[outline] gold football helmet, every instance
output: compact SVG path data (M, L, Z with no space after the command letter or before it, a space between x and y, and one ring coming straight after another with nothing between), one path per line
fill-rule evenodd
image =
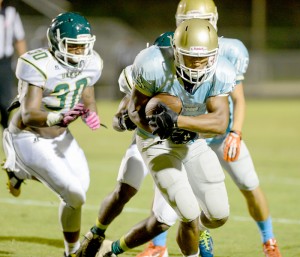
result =
M174 33L173 43L175 62L177 73L183 79L193 84L199 84L207 80L212 77L215 71L218 57L218 36L216 30L209 21L196 18L186 20L177 27Z
M182 22L187 19L196 18L205 19L211 22L211 23L215 28L217 31L217 25L218 15L217 8L213 0L181 0L178 5L177 10L175 17L176 19L176 26L177 26Z

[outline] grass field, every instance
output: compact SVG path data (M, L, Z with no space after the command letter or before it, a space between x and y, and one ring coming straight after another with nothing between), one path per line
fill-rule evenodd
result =
M300 257L300 151L300 100L248 100L247 113L243 136L251 153L265 193L268 198L274 225L274 231L284 257ZM63 253L63 243L58 221L58 200L55 195L38 182L28 181L22 188L22 195L18 198L12 197L6 190L6 175L1 171L0 176L0 222L1 226L0 239L0 257L61 257ZM117 108L117 102L99 102L99 110L103 123L109 125L109 129L103 129L93 132L88 129L81 121L77 121L71 126L71 130L84 150L88 159L91 171L91 182L83 212L82 223L82 235L93 225L96 218L99 204L107 193L113 190L121 158L131 139L131 132L117 133L110 126L113 115ZM226 182L230 199L231 211L230 219L223 227L211 231L215 244L215 257L263 257L260 239L256 225L250 218L243 198L228 176ZM152 200L153 188L151 177L147 176L141 190L133 200L129 203L124 211L107 230L107 238L117 239L134 224L149 215ZM175 241L176 225L169 230L168 245L170 256L181 256ZM141 246L121 256L134 256L145 247ZM4 152L0 152L2 158Z

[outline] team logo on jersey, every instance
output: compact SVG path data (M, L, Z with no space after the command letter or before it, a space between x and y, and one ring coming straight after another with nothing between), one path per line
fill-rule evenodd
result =
M184 110L187 112L195 113L196 112L205 113L206 111L206 104L204 103L199 103L195 105L191 104L192 105L187 104L185 105Z
M69 71L66 73L62 74L62 78L64 79L67 78L75 78L81 74L83 72L79 71Z

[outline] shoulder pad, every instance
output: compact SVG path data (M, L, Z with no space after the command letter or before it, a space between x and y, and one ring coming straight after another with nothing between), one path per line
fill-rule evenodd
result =
M239 40L238 39L226 38L220 38L219 42L220 46L219 53L230 61L233 65L235 69L237 77L237 80L243 80L249 64L249 54L247 49L243 43Z
M41 48L36 50L30 51L26 53L19 57L16 69L16 75L18 79L25 81L31 84L33 84L37 86L41 86L43 85L45 80L47 79L46 68L48 62L53 59L53 57L49 51L45 49Z

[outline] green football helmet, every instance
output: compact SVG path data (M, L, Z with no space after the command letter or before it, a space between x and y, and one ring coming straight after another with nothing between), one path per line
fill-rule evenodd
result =
M161 48L167 48L172 46L172 41L174 34L174 32L164 32L166 33L162 33L159 37L157 37L154 43L154 45L156 45Z
M79 14L71 12L67 12L58 15L57 17L53 19L51 24L47 32L48 44L50 49L53 53L56 58L63 64L71 68L81 69L84 67L86 60L92 56L93 52L93 48L96 37L91 34L91 30L90 23L84 17ZM77 54L68 52L68 45L77 45L84 46L83 54Z
M173 44L176 70L178 75L183 79L193 84L197 83L198 84L203 82L211 78L215 72L218 56L218 36L216 30L209 21L196 18L186 20L179 25L174 32ZM200 65L198 64L202 61L204 62Z
M176 26L177 26L186 19L197 18L208 20L215 28L217 31L217 25L218 15L217 8L213 0L181 0L178 5L177 10L175 17L176 19Z

